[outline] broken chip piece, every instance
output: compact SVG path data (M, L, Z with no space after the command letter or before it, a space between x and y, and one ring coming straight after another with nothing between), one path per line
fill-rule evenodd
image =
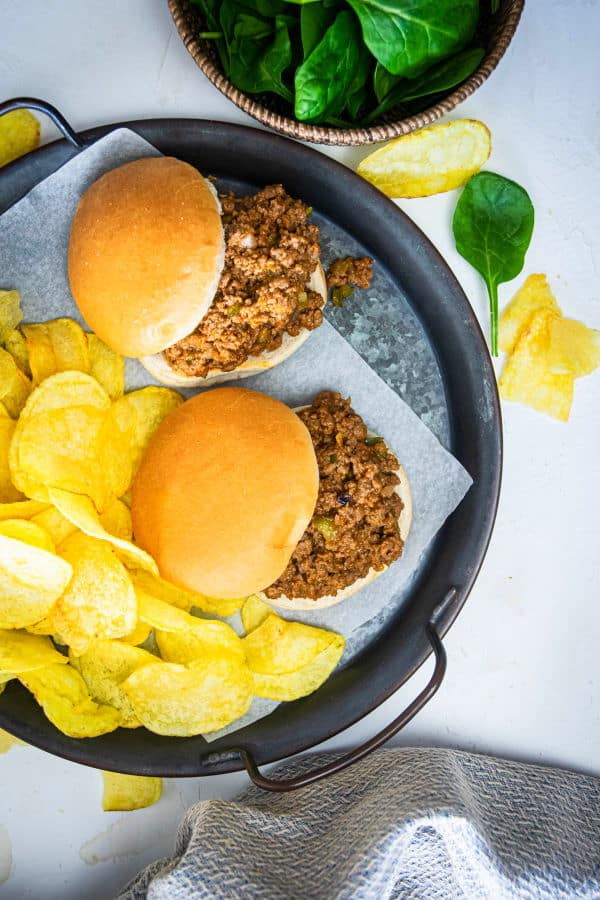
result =
M103 771L103 811L130 811L148 807L159 801L162 794L162 779L158 778L124 774L113 772Z
M40 124L36 117L27 109L19 109L0 115L0 167L5 165L37 148L40 141Z

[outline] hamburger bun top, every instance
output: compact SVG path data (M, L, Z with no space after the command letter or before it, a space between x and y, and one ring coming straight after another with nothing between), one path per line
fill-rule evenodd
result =
M136 541L156 559L161 575L175 584L214 597L239 598L265 589L282 575L313 514L318 492L319 476L314 447L307 428L290 408L269 396L242 388L218 388L195 396L169 415L161 424L150 443L134 482L132 501L133 524Z
M81 198L72 223L68 257L68 273L73 296L87 324L107 344L123 356L138 357L159 352L191 333L207 311L215 295L223 265L225 244L218 197L212 185L191 165L170 157L139 159L109 171L90 186Z

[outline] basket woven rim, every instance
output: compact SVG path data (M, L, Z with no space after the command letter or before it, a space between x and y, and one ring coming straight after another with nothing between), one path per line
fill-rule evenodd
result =
M198 66L213 85L244 112L263 124L280 133L299 140L323 144L353 146L389 140L427 126L448 113L474 93L486 81L502 59L515 33L523 11L525 0L504 0L497 15L499 23L492 46L477 69L463 84L429 108L411 116L370 126L344 129L305 123L277 113L236 88L215 64L208 50L209 44L198 37L192 22L193 10L188 0L168 0L169 9L178 32L186 48Z

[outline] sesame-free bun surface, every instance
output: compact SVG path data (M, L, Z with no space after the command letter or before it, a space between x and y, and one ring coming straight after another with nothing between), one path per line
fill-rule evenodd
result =
M218 197L212 185L191 165L170 157L139 159L109 171L92 184L82 196L72 222L68 258L68 270L72 294L87 324L105 343L124 356L139 357L159 352L189 334L208 310L217 288L224 261L224 238Z
M145 454L133 485L132 512L136 541L155 558L162 576L178 585L210 596L226 598L242 597L262 590L280 578L313 514L318 492L319 475L314 448L308 431L294 411L269 396L241 388L223 387L201 393L184 403L161 423Z
M284 361L303 345L310 335L310 331L304 328L295 336L284 333L280 347L270 351L265 351L258 356L250 357L232 371L212 370L204 377L184 375L170 366L163 352L143 358L140 361L152 376L164 384L176 387L189 388L199 386L206 387L231 380L236 380L261 373ZM319 262L306 286L322 296L325 304L327 300L327 287L325 273Z

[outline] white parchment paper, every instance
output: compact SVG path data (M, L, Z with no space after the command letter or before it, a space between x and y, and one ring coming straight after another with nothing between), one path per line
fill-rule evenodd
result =
M344 663L374 637L383 613L391 611L399 601L422 556L442 524L460 502L471 485L471 477L402 399L388 387L329 323L325 322L295 354L274 370L244 381L245 385L273 395L293 407L305 404L321 389L333 389L352 399L352 403L374 433L381 434L405 467L411 485L414 507L412 528L403 555L383 575L346 602L324 611L282 615L341 632L350 642ZM72 159L0 217L0 287L20 290L26 321L41 321L59 316L72 316L82 322L68 287L66 257L71 219L82 192L103 173L120 164L143 156L160 155L150 144L129 130L121 129L111 133ZM206 737L210 740L239 728L267 714L278 704L257 699L248 714L229 728ZM129 389L153 382L141 364L131 360L127 363L127 385ZM239 617L233 617L232 624L239 630Z

